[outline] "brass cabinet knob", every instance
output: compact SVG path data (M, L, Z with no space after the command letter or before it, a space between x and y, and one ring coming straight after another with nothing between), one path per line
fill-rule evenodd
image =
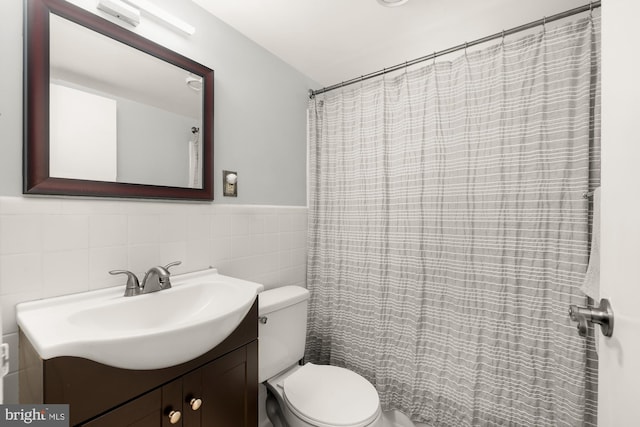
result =
M169 419L171 424L176 424L180 421L181 417L181 412L179 411L171 411L168 415Z
M202 400L197 398L193 398L189 401L189 405L190 405L192 410L195 411L196 411L200 408L202 404Z

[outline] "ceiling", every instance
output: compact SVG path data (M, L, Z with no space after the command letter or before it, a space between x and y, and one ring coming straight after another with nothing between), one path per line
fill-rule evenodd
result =
M317 82L322 87L341 82L488 35L589 3L584 0L410 0L404 6L389 8L381 6L376 0L191 0Z

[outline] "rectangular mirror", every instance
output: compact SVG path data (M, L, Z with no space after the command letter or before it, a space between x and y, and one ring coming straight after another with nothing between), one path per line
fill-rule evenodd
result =
M25 132L24 193L99 196L213 200L212 146L213 124L213 73L210 69L62 0L27 0L25 43Z

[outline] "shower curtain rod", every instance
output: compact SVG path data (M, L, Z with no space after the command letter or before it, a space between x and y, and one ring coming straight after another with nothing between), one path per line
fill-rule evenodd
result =
M312 99L317 95L389 73L426 61L477 45L501 38L523 31L577 14L592 10L601 6L601 1L597 0L583 6L572 9L522 25L487 36L470 42L466 42L462 44L399 64L389 68L385 68L374 72L317 90L309 89L309 98Z

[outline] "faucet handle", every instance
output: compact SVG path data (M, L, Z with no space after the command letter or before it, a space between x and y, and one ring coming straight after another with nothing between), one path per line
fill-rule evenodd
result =
M169 268L179 265L183 262L179 261L175 261L163 266L155 267L160 274L158 277L158 284L160 287L160 289L168 289L172 287L170 279L170 273ZM145 277L145 283L146 281L146 275Z
M138 294L140 290L139 281L136 275L130 271L124 270L113 270L108 273L112 275L124 274L127 275L127 280L125 292L124 297L133 296Z
M171 267L179 265L183 262L179 261L174 261L164 266L164 269L168 271Z

